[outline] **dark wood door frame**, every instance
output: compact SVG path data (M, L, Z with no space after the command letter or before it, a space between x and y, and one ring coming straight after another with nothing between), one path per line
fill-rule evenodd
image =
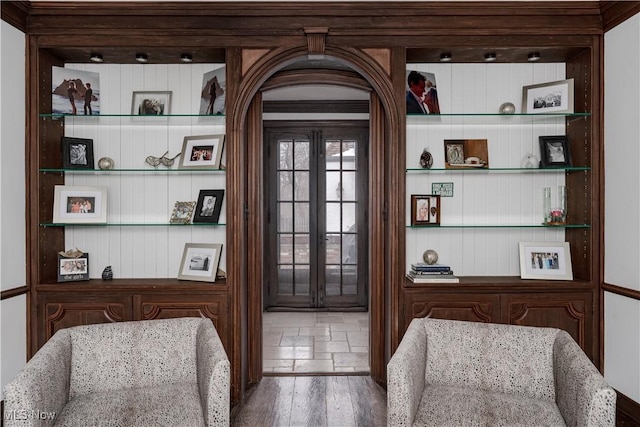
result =
M227 93L227 117L228 162L227 185L229 189L228 208L232 214L227 226L228 260L228 279L231 285L231 302L232 347L230 356L232 364L232 399L237 401L247 386L260 380L262 373L262 270L262 213L263 188L261 180L262 172L262 100L260 90L265 88L265 82L278 71L307 54L307 45L294 48L279 48L266 51L254 62L255 52L245 52L241 49L227 49L228 79L236 79L241 83ZM319 83L371 89L370 113L369 220L370 334L370 365L372 378L382 384L386 379L386 362L398 341L399 306L397 298L401 275L399 259L404 259L404 243L402 230L391 229L402 223L404 205L398 197L392 198L391 194L404 194L404 181L395 178L398 168L402 168L404 155L403 132L404 57L404 50L375 49L374 54L355 49L346 49L328 45L324 54L359 71L361 78L346 77L340 72L303 73L308 77L293 81L309 83L315 80ZM390 73L396 67L398 72Z

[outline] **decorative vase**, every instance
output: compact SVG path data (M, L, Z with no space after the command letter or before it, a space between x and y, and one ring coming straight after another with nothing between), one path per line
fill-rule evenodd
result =
M105 280L112 280L113 278L113 274L112 267L110 266L106 266L102 273L102 279Z
M551 188L549 187L544 188L543 205L545 223L549 225L561 225L566 224L567 214L567 186L558 186L557 195L557 205L553 207L551 205Z
M103 157L98 160L98 165L99 169L104 170L108 170L113 169L114 165L114 160L109 157Z
M428 150L428 148L424 148L424 149L420 157L420 166L423 168L429 169L432 167L433 163L433 158L431 154Z
M426 264L430 265L435 264L438 260L438 255L436 251L431 249L427 249L423 254L423 259Z

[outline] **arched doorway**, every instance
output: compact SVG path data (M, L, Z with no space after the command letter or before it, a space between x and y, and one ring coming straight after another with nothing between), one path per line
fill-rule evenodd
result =
M228 245L243 250L230 250L228 257L228 276L232 285L231 296L233 335L232 375L234 384L234 396L239 396L244 385L255 383L261 378L262 348L262 327L261 320L262 298L263 214L260 208L263 196L262 175L262 99L260 90L268 79L289 65L307 58L306 47L250 53L262 55L250 66L236 63L238 72L244 69L245 73L236 77L241 81L232 111L228 149L228 162L239 165L227 174L228 186L239 190L230 193L228 202L232 211L245 214L233 216L228 225ZM365 84L371 88L370 111L369 194L369 254L370 358L371 376L377 381L384 382L386 362L393 332L392 319L397 319L397 304L393 302L394 291L385 285L394 274L393 262L399 254L389 255L387 244L391 231L388 226L389 216L388 193L398 191L387 184L389 163L402 154L402 149L390 157L385 155L391 140L398 140L400 114L388 70L364 52L327 46L324 57L352 69L347 73L337 70L318 69L296 74L301 79L328 79L333 84L349 86ZM280 82L285 85L290 74ZM238 54L237 59L241 62L242 54Z

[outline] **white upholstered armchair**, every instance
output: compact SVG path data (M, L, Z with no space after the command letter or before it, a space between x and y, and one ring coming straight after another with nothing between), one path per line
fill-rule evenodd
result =
M210 319L192 318L177 318L80 326L59 330L36 354L14 380L5 387L5 426L144 426L159 425L192 427L199 426L225 426L229 424L230 397L230 372L228 359L218 335Z
M568 333L558 329L432 319L425 318L413 320L387 367L388 426L560 426L599 427L615 425L615 392Z

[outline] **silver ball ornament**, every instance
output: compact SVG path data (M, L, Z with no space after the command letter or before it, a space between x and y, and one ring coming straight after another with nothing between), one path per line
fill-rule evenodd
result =
M423 259L426 264L431 265L437 263L438 259L438 254L435 250L429 249L423 253Z
M516 109L514 104L510 102L506 102L502 104L501 104L499 108L500 115L501 114L514 114L516 110Z
M114 160L108 157L103 157L98 160L98 165L99 169L104 170L108 170L113 169L114 165Z

